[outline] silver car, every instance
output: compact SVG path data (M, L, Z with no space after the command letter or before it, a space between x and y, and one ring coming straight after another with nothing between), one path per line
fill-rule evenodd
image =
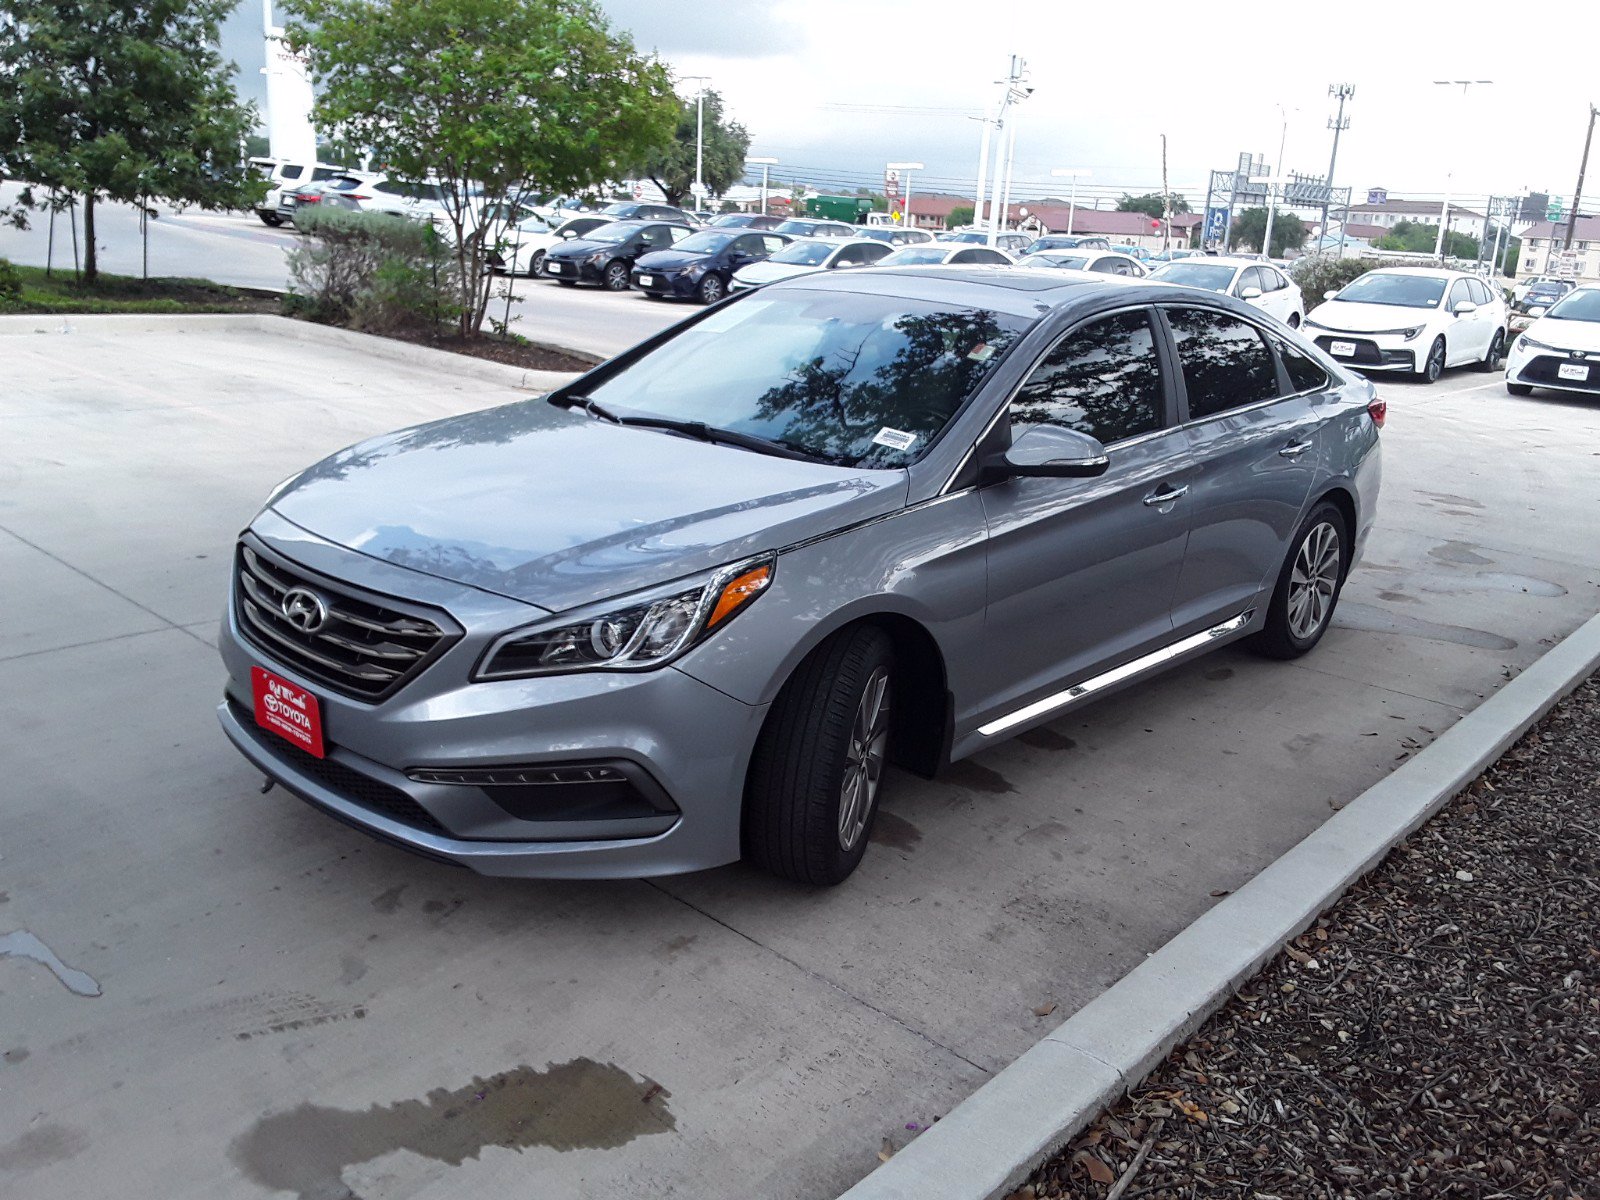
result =
M220 647L229 675L219 719L237 748L274 781L337 818L410 850L500 876L637 877L709 868L742 857L812 885L842 881L863 857L889 761L925 775L1162 669L1242 638L1270 657L1293 658L1317 645L1375 516L1384 407L1372 387L1251 306L1208 292L1060 272L941 267L818 273L748 293L701 312L551 394L386 435L338 453L279 486L240 539Z

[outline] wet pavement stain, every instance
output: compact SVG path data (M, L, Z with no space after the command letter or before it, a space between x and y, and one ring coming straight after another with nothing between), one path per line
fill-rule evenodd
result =
M1445 504L1463 508L1482 509L1486 506L1479 501L1468 497L1445 493L1421 492L1419 494L1441 504Z
M1223 681L1232 678L1235 672L1231 667L1222 666L1208 669L1202 673L1202 677L1209 681Z
M49 969L63 985L76 995L93 998L103 994L99 985L88 973L67 966L43 941L27 930L17 930L0 937L0 958L11 957L31 960Z
M1075 740L1059 733L1047 726L1041 726L1019 735L1017 740L1028 746L1049 751L1062 751L1074 749L1077 745Z
M392 914L398 910L402 893L408 888L409 884L401 884L386 891L373 898L371 902L373 908L383 914Z
M967 759L953 764L941 778L974 791L992 794L1003 794L1015 792L1016 788L998 772Z
M894 814L880 809L875 818L869 838L870 843L910 852L922 839L922 831L911 822Z
M340 956L341 971L339 981L341 985L348 986L358 981L367 974L368 967L365 961L357 955L347 953Z
M1524 593L1544 597L1560 597L1568 594L1568 589L1551 581L1511 573L1489 572L1479 572L1472 577L1473 583L1487 589Z
M33 1170L66 1161L88 1147L88 1138L80 1131L61 1124L46 1124L29 1130L13 1140L0 1146L0 1170L7 1171Z
M24 1061L30 1056L30 1052L27 1048L21 1047L17 1047L4 1052L3 1056L0 1056L7 1064L18 1064Z
M301 1200L361 1200L343 1181L344 1169L403 1149L456 1167L491 1146L520 1151L538 1146L558 1150L618 1148L641 1136L673 1131L677 1124L665 1102L672 1094L650 1079L637 1079L616 1065L578 1058L539 1071L525 1064L452 1090L434 1089L423 1100L408 1100L353 1110L309 1104L263 1117L229 1146L230 1157L247 1177L264 1187L293 1193Z
M1431 548L1428 553L1431 557L1441 561L1466 565L1490 565L1493 560L1476 553L1471 544L1459 541L1450 541Z
M1333 625L1369 632L1388 633L1500 651L1515 649L1517 644L1514 640L1483 630L1434 622L1351 601L1342 601L1336 610Z

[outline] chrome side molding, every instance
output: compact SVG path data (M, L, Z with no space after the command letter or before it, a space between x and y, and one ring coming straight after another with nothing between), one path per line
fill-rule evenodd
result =
M1015 727L1052 712L1066 708L1107 688L1141 674L1153 671L1181 657L1245 628L1256 611L1252 608L1231 619L1025 706L979 727L978 732L985 737L995 737Z

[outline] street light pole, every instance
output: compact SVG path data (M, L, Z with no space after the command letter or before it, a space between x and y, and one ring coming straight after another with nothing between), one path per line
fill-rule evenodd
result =
M1072 181L1071 186L1069 205L1069 216L1067 234L1070 235L1074 232L1077 181L1079 177L1092 176L1092 169L1053 169L1051 173L1053 177L1070 177Z
M983 127L981 141L974 212L974 225L979 229L983 228L986 178L990 150L991 132L994 121L987 113L981 120Z
M683 76L684 81L694 81L699 84L696 95L696 145L695 178L693 193L697 208L703 202L704 187L703 182L703 110L704 86L709 77L703 76Z
M1434 256L1443 264L1445 259L1446 237L1451 201L1452 176L1447 173L1445 194L1440 217L1439 231ZM1486 80L1436 80L1432 82L1437 86L1461 86L1463 99L1472 85L1490 85L1494 81Z
M1269 201L1267 213L1266 229L1264 234L1262 252L1265 257L1271 258L1271 241L1276 211L1277 192L1275 188L1269 190ZM1280 147L1276 165L1277 177L1286 179L1284 156L1287 135L1288 111L1282 104L1276 104L1283 119L1280 138Z
M745 160L747 165L756 164L762 165L762 180L760 192L761 199L760 210L763 216L767 215L768 187L768 168L772 165L776 165L779 160L773 157L750 157Z

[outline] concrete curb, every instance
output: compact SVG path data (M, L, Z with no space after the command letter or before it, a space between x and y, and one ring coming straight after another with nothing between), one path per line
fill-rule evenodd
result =
M1592 618L1396 771L1372 786L1229 897L1217 904L1100 996L1086 1005L878 1169L843 1194L842 1200L994 1200L1020 1185L1034 1167L1088 1124L1109 1102L1141 1080L1164 1056L1396 845L1435 813L1600 665L1600 615Z
M343 347L383 359L415 365L445 373L500 384L533 393L545 393L577 377L575 373L531 370L411 343L270 314L25 314L0 316L0 335L61 334L78 330L119 335L172 331L181 322L184 332L243 330L262 332L288 339ZM591 353L534 343L581 359L600 361Z

